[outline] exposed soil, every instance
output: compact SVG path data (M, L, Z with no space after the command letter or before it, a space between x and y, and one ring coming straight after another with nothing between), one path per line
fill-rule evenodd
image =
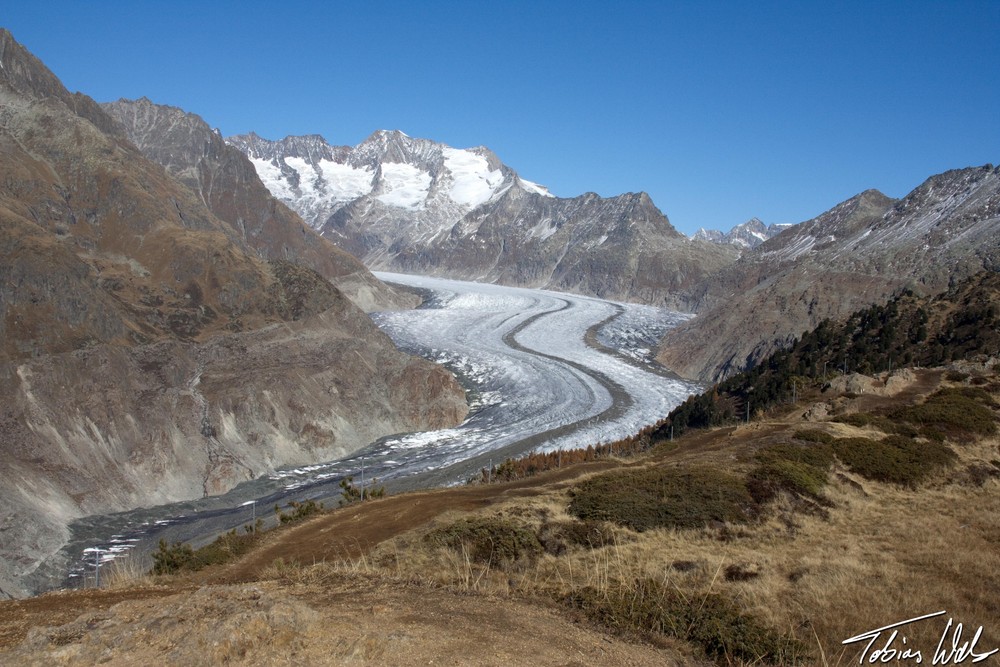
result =
M284 585L273 582L204 588L167 597L131 599L109 609L93 609L79 614L78 619L59 628L34 630L17 650L0 655L0 662L29 665L82 664L132 665L141 664L214 665L231 663L249 665L308 665L352 663L366 665L666 665L691 664L675 652L623 641L575 623L559 610L516 599L461 595L445 591L356 577L329 585Z

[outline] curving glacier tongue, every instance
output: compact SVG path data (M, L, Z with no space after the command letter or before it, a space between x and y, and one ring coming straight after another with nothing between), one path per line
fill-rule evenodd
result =
M327 463L283 470L243 484L225 495L113 515L88 517L72 525L72 541L65 551L72 563L70 585L79 585L93 569L96 552L105 560L125 551L150 552L158 540L198 542L221 531L251 522L255 512L293 500L338 498L340 480L352 475L356 483L388 483L395 490L463 482L485 465L534 450L580 447L624 438L659 420L699 387L677 379L653 362L648 347L687 316L662 309L555 292L379 272L379 279L416 289L428 296L424 306L416 310L375 313L376 322L402 348L440 362L452 369L466 385L472 408L465 422L455 428L387 437L348 457ZM62 582L65 575L56 562L39 575L39 589Z
M439 457L443 449L454 449L454 459L505 448L509 444L530 440L533 448L552 449L583 446L624 438L663 417L697 388L644 361L634 348L615 353L585 341L588 330L595 329L604 345L649 339L685 318L668 310L547 291L379 272L381 280L431 291L435 296L426 307L417 310L377 314L376 321L402 348L439 359L470 381L478 395L475 409L464 424L454 429L409 436L386 442L387 446L405 448L414 443L433 443ZM451 457L439 461L444 465L454 462ZM644 338L638 333L645 329L651 332Z

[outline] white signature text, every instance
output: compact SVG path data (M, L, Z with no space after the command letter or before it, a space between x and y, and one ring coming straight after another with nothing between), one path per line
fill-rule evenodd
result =
M900 632L902 627L924 620L944 616L947 612L944 610L898 622L862 633L843 641L844 645L860 642L868 642L859 660L859 664L867 663L872 664L911 660L919 664L923 663L925 656L922 651L909 644L906 635ZM969 660L973 663L978 663L999 652L1000 647L984 652L978 652L978 644L984 628L980 625L970 639L962 639L965 631L962 623L955 624L953 618L948 618L931 658L931 665L957 665Z

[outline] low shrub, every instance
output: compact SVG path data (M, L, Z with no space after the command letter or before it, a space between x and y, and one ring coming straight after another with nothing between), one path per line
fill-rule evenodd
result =
M160 539L158 551L152 554L154 564L151 573L158 575L174 573L189 567L194 557L194 550L189 544L176 542L172 545L168 545L165 539Z
M508 519L500 517L475 517L460 520L430 532L424 539L430 543L445 546L461 553L466 553L473 562L490 565L501 566L524 560L529 561L534 559L543 552L542 545L533 531Z
M852 413L835 417L831 421L848 424L860 428L870 427L888 434L895 434L910 437L918 436L918 430L911 425L896 418L880 414L862 413Z
M827 482L828 471L834 460L833 448L825 441L833 441L832 437L820 431L808 432L808 438L814 433L824 436L823 441L811 445L783 444L773 445L759 451L756 455L758 464L747 476L747 488L756 502L763 504L775 498L779 491L785 491L795 496L805 496L815 499L822 499L822 490Z
M154 564L152 574L169 574L184 571L197 571L209 566L223 564L244 555L257 543L260 535L256 532L248 531L241 534L234 529L221 536L211 543L195 550L189 544L177 542L169 546L165 540L160 539L158 552L152 553Z
M291 512L286 513L282 511L278 505L275 506L275 512L281 524L289 523L303 519L314 514L318 513L324 509L324 504L310 499L304 502L292 501L287 504L287 507L291 508Z
M742 478L720 471L706 468L691 468L681 469L656 467L637 470L617 470L586 480L574 489L569 512L577 518L608 521L640 531L658 528L697 528L714 521L745 522L756 514L756 505Z
M834 436L824 431L816 429L803 429L795 432L793 438L801 441L825 444L829 444L833 442Z
M545 522L538 533L538 539L547 553L557 556L562 555L572 546L595 549L618 543L622 541L612 526L607 522L591 520L580 521L560 522L553 523Z
M804 463L780 459L758 465L748 474L747 487L751 495L757 503L763 504L775 498L780 490L786 491L796 496L806 496L818 499L822 497L822 490L827 482L827 471Z
M565 601L593 621L621 634L665 635L694 643L719 664L731 664L734 659L750 663L797 664L807 656L804 645L793 638L784 637L749 614L740 610L734 602L718 593L707 593L701 596L684 595L679 590L657 580L639 579L627 585L623 585L604 591L589 587L576 590Z
M957 455L945 444L932 441L920 441L902 436L894 435L880 440L865 438L845 438L836 440L833 445L836 455L848 468L868 479L914 487L935 471L952 463Z
M957 440L969 440L977 436L988 436L997 432L997 417L992 409L997 405L988 392L978 387L958 387L939 390L927 398L924 403L903 408L890 415L896 419L914 424L921 428L921 434L937 432Z
M363 490L360 486L354 485L354 476L348 476L340 481L339 486L341 489L341 497L338 501L340 506L345 506L357 501L382 498L388 495L384 486L375 486L377 480L374 481L372 486L366 486Z
M584 520L561 525L560 533L569 543L589 548L598 548L614 544L617 538L614 529L604 522L591 520Z
M834 440L831 435L828 441L816 444L804 446L790 443L773 445L759 450L755 457L759 462L764 463L780 460L795 462L826 470L832 465L834 458L834 453L830 444Z
M760 577L760 571L752 567L746 567L740 564L734 563L727 566L724 571L724 578L726 581L735 582L749 581Z
M860 428L863 428L869 426L875 416L868 413L859 412L836 416L831 421L843 423Z

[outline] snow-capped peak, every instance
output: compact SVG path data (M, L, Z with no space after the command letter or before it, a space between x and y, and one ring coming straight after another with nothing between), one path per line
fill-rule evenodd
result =
M333 147L318 135L291 137L275 142L251 133L226 140L246 153L264 183L273 194L290 205L315 226L321 227L331 215L351 202L366 197L386 206L410 211L441 210L439 226L453 223L464 214L490 201L515 186L526 192L547 197L553 197L544 186L520 178L485 147L458 149L425 139L414 138L399 130L377 130L355 147Z

